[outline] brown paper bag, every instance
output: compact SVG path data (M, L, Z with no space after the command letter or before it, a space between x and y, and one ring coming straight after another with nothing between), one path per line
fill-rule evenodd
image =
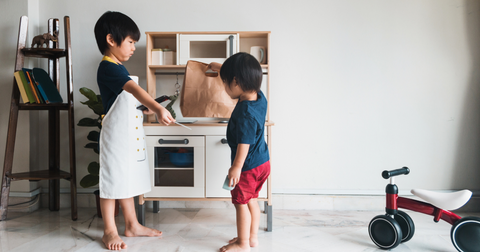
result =
M188 61L186 67L185 75L181 93L180 109L184 117L206 117L229 118L238 100L234 100L226 93L224 85L218 73L217 77L208 76L204 73L208 70L208 64L195 61Z

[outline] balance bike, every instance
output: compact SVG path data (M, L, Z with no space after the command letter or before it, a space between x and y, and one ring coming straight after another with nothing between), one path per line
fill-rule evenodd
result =
M461 207L468 202L472 194L468 189L450 193L441 193L429 191L421 189L413 189L411 193L428 202L401 197L398 196L398 188L394 182L394 177L403 174L407 175L411 171L406 167L389 171L383 171L381 176L385 179L390 179L390 183L386 187L386 214L375 216L369 224L368 229L370 237L375 244L382 249L392 249L398 246L401 242L405 242L409 240L413 237L415 229L413 221L408 214L397 209L402 208L434 216L434 221L437 222L441 219L452 225L450 235L453 245L458 251L465 252L480 252L480 218L476 217L461 217L449 211L457 209Z

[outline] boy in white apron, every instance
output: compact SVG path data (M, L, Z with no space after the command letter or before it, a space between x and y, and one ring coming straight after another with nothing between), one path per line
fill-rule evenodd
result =
M135 50L135 43L140 39L140 32L134 21L122 13L108 11L100 17L94 28L96 40L100 51L104 56L99 66L97 74L97 80L106 115L103 119L99 142L100 146L100 177L99 184L101 209L104 223L104 234L102 239L107 249L114 250L125 249L127 246L119 236L114 217L115 200L118 199L125 219L125 236L160 236L163 232L143 226L137 221L133 197L151 191L149 167L145 147L143 124L143 114L156 114L159 122L166 125L175 122L170 113L153 99L149 94L136 83L138 79L131 77L122 63L128 60L133 54ZM141 103L145 105L148 109L143 112L135 108Z

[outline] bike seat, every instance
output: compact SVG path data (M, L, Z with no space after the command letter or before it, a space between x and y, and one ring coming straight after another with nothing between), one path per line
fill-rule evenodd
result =
M455 210L461 207L466 204L469 200L472 194L472 192L468 190L464 190L453 192L446 193L436 192L426 190L422 189L412 189L411 193L439 208L446 210Z

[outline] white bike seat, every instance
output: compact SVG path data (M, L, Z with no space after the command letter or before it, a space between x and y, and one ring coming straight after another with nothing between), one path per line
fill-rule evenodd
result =
M455 210L461 207L468 202L472 194L472 192L468 190L463 190L455 192L445 193L435 192L422 189L412 189L411 193L439 208L446 210Z

